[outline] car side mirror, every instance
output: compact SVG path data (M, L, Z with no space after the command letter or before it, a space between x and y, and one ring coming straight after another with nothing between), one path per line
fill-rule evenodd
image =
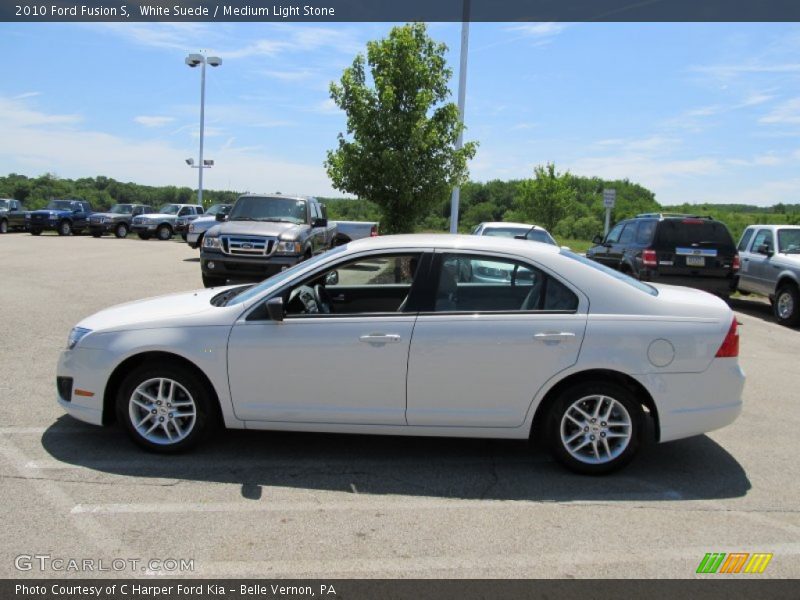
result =
M278 322L282 322L284 319L284 313L283 300L280 296L269 299L266 304L268 314L271 320Z
M596 235L592 240L592 244L598 245L602 244L604 240L603 236L599 235Z
M328 273L325 277L325 282L324 280L325 285L338 285L339 281L338 271L335 270Z
M327 227L329 221L325 218L315 218L312 222L312 227Z
M767 256L771 256L775 253L769 248L771 247L767 244L760 244L757 249L757 253L762 254Z
M219 222L223 222L227 220L227 215L223 213L217 213L215 216L215 220Z

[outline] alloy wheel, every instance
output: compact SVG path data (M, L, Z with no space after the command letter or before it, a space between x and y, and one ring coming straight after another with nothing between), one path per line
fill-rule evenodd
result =
M141 437L154 444L161 445L175 444L186 438L194 428L197 418L197 408L193 397L183 385L171 378L151 378L138 385L134 390L129 400L129 411L130 423Z
M563 414L560 426L561 441L565 450L575 459L586 464L603 464L611 462L621 455L629 445L633 431L631 416L623 404L611 397L604 395L589 395L581 398L572 403Z

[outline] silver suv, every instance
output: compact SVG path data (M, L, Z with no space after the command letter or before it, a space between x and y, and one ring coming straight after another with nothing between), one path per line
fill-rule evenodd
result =
M775 318L781 325L794 326L800 324L800 226L784 225L751 225L745 229L739 242L738 247L741 264L737 287L742 292L767 295L772 303Z

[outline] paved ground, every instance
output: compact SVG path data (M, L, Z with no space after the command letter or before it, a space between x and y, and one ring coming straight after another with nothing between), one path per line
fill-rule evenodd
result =
M732 426L709 435L650 448L629 469L608 478L585 478L566 473L547 456L521 443L242 432L227 433L191 455L167 458L140 453L118 430L94 428L65 417L54 401L54 369L70 327L84 316L108 305L146 296L200 286L197 252L180 243L11 234L0 237L0 307L4 329L0 342L0 499L3 519L0 535L0 578L42 574L35 570L19 574L13 565L16 555L46 554L60 558L127 559L194 559L194 576L441 577L690 577L706 552L771 552L775 555L764 576L800 577L800 481L798 463L800 333L773 324L766 303L736 300L742 326L742 364L748 375L743 416Z

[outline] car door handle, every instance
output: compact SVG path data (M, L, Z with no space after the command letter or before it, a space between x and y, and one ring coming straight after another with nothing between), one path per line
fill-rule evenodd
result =
M396 334L379 334L371 334L360 336L360 341L367 343L376 344L395 343L401 341L401 336Z
M533 336L536 340L547 342L557 342L563 340L568 340L576 338L575 333L571 332L541 332L543 333L538 333Z

